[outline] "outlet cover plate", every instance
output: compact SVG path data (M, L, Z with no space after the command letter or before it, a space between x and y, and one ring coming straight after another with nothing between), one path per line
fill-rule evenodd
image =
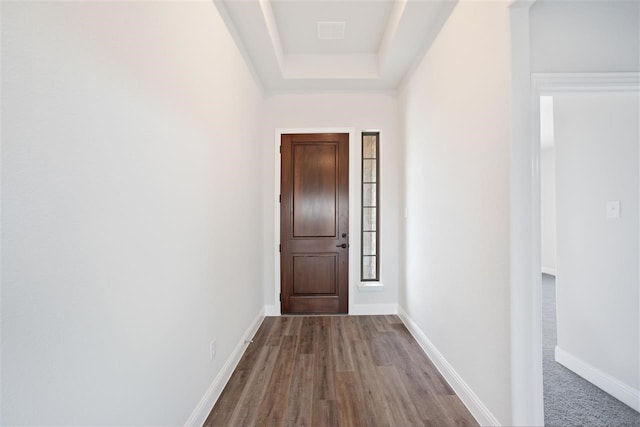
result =
M215 357L216 351L216 339L214 338L210 343L210 358L212 361Z

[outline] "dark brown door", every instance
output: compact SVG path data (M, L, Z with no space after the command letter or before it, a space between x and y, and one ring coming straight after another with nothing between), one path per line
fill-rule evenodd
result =
M349 134L288 134L281 137L281 308L283 313L348 313L348 202L348 156Z

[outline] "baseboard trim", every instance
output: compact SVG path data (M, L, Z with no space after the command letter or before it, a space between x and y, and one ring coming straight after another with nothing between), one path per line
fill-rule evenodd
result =
M554 268L542 267L542 273L554 276L555 278L556 274L556 269Z
M635 389L619 380L593 366L579 358L556 346L555 351L555 360L562 365L627 405L635 410L640 412L640 391Z
M403 308L399 306L399 316L409 331L416 340L430 360L432 361L448 383L481 426L502 426L498 420L451 365Z
M398 314L398 304L354 304L349 314L352 315L394 315Z
M262 308L251 323L243 335L227 360L216 376L200 401L184 425L186 427L198 427L202 426L230 378L246 349L246 340L250 340L256 333L265 316L265 309Z

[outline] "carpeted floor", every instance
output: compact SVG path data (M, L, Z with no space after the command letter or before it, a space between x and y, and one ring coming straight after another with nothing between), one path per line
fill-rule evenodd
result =
M624 427L631 426L636 427L640 426L640 414L631 408L554 361L554 351L557 341L556 326L555 281L553 276L543 274L542 284L543 290L542 298L543 320L543 372L545 425L557 427L584 426L609 426Z

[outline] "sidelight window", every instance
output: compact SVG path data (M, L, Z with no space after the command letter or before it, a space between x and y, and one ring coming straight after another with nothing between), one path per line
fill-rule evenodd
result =
M361 216L361 281L379 281L379 197L379 132L362 132L362 196L361 205L362 209Z

